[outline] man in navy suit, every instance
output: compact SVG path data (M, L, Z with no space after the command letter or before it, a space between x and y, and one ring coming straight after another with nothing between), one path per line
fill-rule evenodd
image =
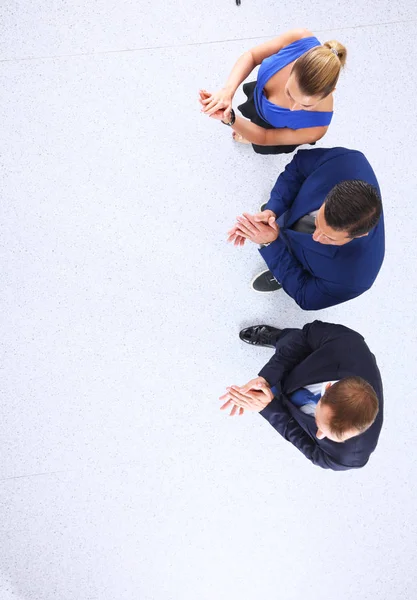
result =
M242 415L246 410L259 412L282 436L304 454L314 465L338 471L363 467L376 447L383 422L383 393L381 377L374 357L361 335L342 325L314 321L300 329L289 329L281 330L265 325L248 327L240 332L240 338L250 344L275 348L275 354L259 373L258 377L241 386L231 386L221 399L225 402L221 408L231 410L231 415Z
M317 310L338 304L358 296L370 288L377 276L384 258L384 226L379 187L374 172L364 155L358 151L341 148L300 150L279 177L262 212L254 216L244 213L230 233L228 239L238 246L243 245L246 239L261 245L260 252L269 269L260 274L252 283L253 290L260 292L268 292L283 288L303 310Z

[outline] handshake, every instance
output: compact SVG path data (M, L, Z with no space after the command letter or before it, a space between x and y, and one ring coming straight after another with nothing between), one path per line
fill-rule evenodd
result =
M235 246L243 246L247 239L254 243L261 245L270 243L276 240L279 235L279 226L276 222L276 216L274 212L270 210L265 210L253 215L244 212L242 216L237 217L237 222L233 228L228 232L228 242L233 242Z

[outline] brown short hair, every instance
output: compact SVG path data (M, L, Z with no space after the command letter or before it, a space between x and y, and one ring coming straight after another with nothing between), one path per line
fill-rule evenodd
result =
M329 427L331 431L336 437L341 438L344 433L352 429L356 429L361 433L367 430L374 422L378 413L379 407L378 399L374 390L371 385L362 378L357 376L353 376L342 379L327 389L321 400L322 406L329 406L332 411L332 416L329 423Z
M326 197L324 205L324 217L328 226L337 231L345 231L351 239L366 234L379 223L382 212L382 203L378 190L370 184L361 180L347 180L339 183L331 189Z
M334 89L337 83L342 67L345 65L347 53L346 47L334 39L325 43L321 46L317 46L311 49L301 56L294 64L291 72L296 76L298 84L302 93L309 96L318 96L323 98L329 95Z

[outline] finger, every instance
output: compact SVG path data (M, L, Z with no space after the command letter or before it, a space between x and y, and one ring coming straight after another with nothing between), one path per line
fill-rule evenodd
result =
M266 223L267 222L270 215L269 210L267 210L255 214L253 218L254 218L254 221L258 222L262 222Z
M236 412L240 411L240 408L238 406L234 405L233 406L231 410L230 415L231 416L235 416Z
M235 398L233 398L233 400L231 402L239 407L249 410L251 408L249 403L239 399Z
M250 219L247 218L245 223L244 223L253 235L257 235L262 232L264 227L265 227L265 223L263 223L259 221L254 221L252 216Z
M224 113L225 120L227 120L229 121L231 117L231 106L227 107Z
M206 106L204 112L208 113L208 111L215 112L219 109L218 108L219 102L211 97L206 101Z
M232 407L235 404L230 400L227 401L227 402L223 404L220 408L220 410L226 410Z
M256 224L250 220L247 215L238 218L238 222L239 226L243 225L252 235L258 233L263 224Z
M262 392L253 390L253 389L243 392L242 388L236 386L232 386L232 388L228 388L231 400L232 398L234 403L242 403L239 405L248 405L248 406L252 405L253 401L259 400L260 395L262 398Z
M264 388L260 391L263 395L263 399L264 401L265 397L270 401L274 398L274 395L270 388Z
M248 222L252 227L255 233L255 231L259 231L258 232L261 230L262 225L263 224L258 221L255 221L253 216L247 213L243 213L244 217L246 218Z
M227 242L231 243L233 242L235 246L236 245L244 245L246 238L239 232L237 232L232 234L227 237Z
M242 416L244 413L244 408L240 407L239 408L239 416Z
M212 116L218 109L216 104L212 102L215 102L211 100L206 104L206 105L203 111L203 112L209 116Z
M242 234L250 235L254 235L257 232L255 228L252 226L246 221L239 217L238 220L238 225L237 227L239 232L242 232Z
M205 105L203 107L201 112L209 116L212 116L218 110L214 109L211 112L210 109L210 100L208 100L204 103Z
M250 393L243 394L238 386L233 386L227 389L233 401L238 401L243 403L247 403L249 397L250 399Z
M218 120L224 120L223 117L223 112L224 111L221 110L217 111L213 114L212 115L208 115L208 118L210 118Z
M249 382L245 385L241 387L241 392L246 394L249 390L254 389L261 390L266 388L267 387L265 382L261 380L256 379Z
M249 390L244 392L245 393L241 392L243 398L245 398L247 402L251 402L258 399L263 396L263 390L256 390L252 388L252 389ZM233 398L233 402L235 399L231 394L230 398Z
M229 391L225 391L227 392L220 397L219 396L219 400L224 401L228 401L232 399L232 397Z
M253 234L245 230L239 226L239 227L236 232L236 234L243 237L247 239L251 239L252 236L253 238Z
M256 385L256 379L252 380L251 380L246 384L240 388L243 394L244 393L245 393L251 389L253 389L253 386Z
M211 116L218 111L223 110L224 107L223 104L224 103L218 102L211 108L207 107L206 108L204 112L210 116Z

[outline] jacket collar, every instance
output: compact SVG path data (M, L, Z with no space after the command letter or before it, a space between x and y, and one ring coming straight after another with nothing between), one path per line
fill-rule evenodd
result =
M290 245L295 244L303 246L304 249L330 258L334 257L339 250L343 246L339 246L323 244L314 241L312 235L304 233L297 232L291 229L285 228L283 230L283 236L289 240Z
M318 254L332 258L337 252L340 247L337 246L321 244L313 240L312 235L298 232L290 229L295 222L306 214L303 208L298 207L295 210L289 209L278 218L278 223L282 231L283 238L288 240L290 246L294 243L303 246L306 250L314 252ZM321 204L317 208L311 207L307 211L311 212L320 208Z
M295 373L293 378L291 373L286 381L282 390L287 396L300 388L317 383L321 383L325 381L331 381L338 380L349 375L345 374L347 373L342 374L339 367L335 368L335 364L329 364L328 368L320 369L320 373L315 372L314 374L308 372L300 379L297 368L294 369Z

